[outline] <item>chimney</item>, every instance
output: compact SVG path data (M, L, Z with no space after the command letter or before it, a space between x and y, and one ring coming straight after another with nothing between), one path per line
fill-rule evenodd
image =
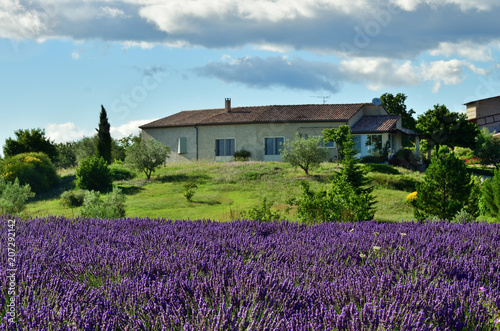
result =
M228 113L231 111L231 98L225 98L225 112Z

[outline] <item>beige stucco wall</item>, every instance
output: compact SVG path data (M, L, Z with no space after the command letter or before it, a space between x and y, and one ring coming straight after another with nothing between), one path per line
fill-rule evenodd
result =
M166 129L165 128L143 129L142 132L143 138L148 139L153 138L170 147L171 151L168 161L171 162L175 162L191 160L196 160L196 131L195 127L175 127ZM187 144L186 149L187 154L178 154L178 139L185 136Z
M281 160L280 156L265 156L265 138L281 137L285 140L293 140L297 132L311 136L322 136L322 129L331 128L336 128L343 123L332 122L332 123L279 123L253 124L228 125L208 126L199 127L199 159L227 161L228 157L215 157L215 139L235 139L235 152L244 149L251 153L251 159L256 160ZM332 152L332 156L337 154Z
M244 149L251 152L251 160L281 160L280 156L265 156L265 138L277 137L281 137L285 140L294 140L296 132L310 136L322 136L322 131L327 128L336 128L346 123L342 122L318 123L274 123L198 126L198 160L223 161L230 161L233 157L215 157L215 143L216 139L235 139L235 152ZM168 161L196 160L196 129L193 127L180 127L174 128L145 129L142 131L145 138L153 138L167 145L171 148L172 152ZM186 137L187 141L187 154L177 154L177 142L180 137ZM335 148L329 148L329 159L335 160L337 154Z

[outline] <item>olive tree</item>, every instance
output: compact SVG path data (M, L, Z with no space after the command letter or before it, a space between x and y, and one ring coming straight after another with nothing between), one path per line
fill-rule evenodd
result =
M320 163L326 159L327 155L327 150L322 147L322 138L318 137L312 137L302 136L298 133L296 133L295 140L287 140L285 144L282 144L280 151L281 158L295 167L299 167L305 171L306 175L308 175L311 168L317 167Z
M156 168L164 164L169 156L170 148L158 141L153 139L144 139L135 142L127 149L125 161L133 165L133 167L140 171L144 172L149 181L152 173L156 170Z

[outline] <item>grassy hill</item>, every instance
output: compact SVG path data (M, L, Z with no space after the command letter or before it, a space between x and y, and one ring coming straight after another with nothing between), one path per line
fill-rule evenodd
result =
M310 176L306 176L302 170L293 168L286 163L278 162L233 162L229 163L195 162L169 164L159 169L148 182L144 175L137 173L133 179L115 181L115 185L127 195L127 217L145 217L175 219L208 219L226 221L241 217L241 213L257 205L265 198L273 203L273 208L281 211L283 216L289 219L294 219L293 209L288 213L284 213L288 206L286 202L289 198L300 194L299 182L303 180L309 181L314 190L329 185L337 168L336 163L323 163L319 168L312 171ZM414 190L414 185L423 178L423 174L385 165L367 164L365 167L375 187L374 194L377 199L375 219L379 221L392 222L413 219L413 209L405 205L405 196ZM61 184L57 189L37 197L27 205L26 212L27 216L37 216L60 215L71 217L78 215L78 208L74 209L60 206L60 193L74 188L74 169L61 172L62 179ZM184 189L182 185L187 182L195 182L198 187L191 203L183 195ZM119 171L131 171L126 165L113 165L112 168Z

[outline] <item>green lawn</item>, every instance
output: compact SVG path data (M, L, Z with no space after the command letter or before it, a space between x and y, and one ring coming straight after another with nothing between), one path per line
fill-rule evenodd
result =
M336 163L323 163L319 168L312 171L310 176L306 176L302 170L293 168L283 162L234 162L228 163L195 162L168 164L155 172L151 180L147 181L143 173L130 180L114 182L127 195L126 210L126 217L142 217L176 219L209 219L225 221L240 217L241 213L260 203L264 197L273 202L274 208L279 209L285 218L294 219L294 213L284 214L287 198L300 195L299 181L304 180L310 181L312 189L316 190L329 184L337 167ZM377 200L375 220L389 222L397 222L414 218L412 208L405 205L405 197L411 190L405 191L394 189L400 181L404 182L402 187L408 187L408 177L421 178L422 174L414 174L401 168L374 167L366 166L375 186L374 194ZM59 195L73 186L74 176L71 171L66 171L62 176L62 186L53 191L38 197L27 205L26 216L62 215L70 218L78 215L78 208L73 209L60 206ZM183 185L187 182L194 182L199 186L191 202L188 202L183 194Z

